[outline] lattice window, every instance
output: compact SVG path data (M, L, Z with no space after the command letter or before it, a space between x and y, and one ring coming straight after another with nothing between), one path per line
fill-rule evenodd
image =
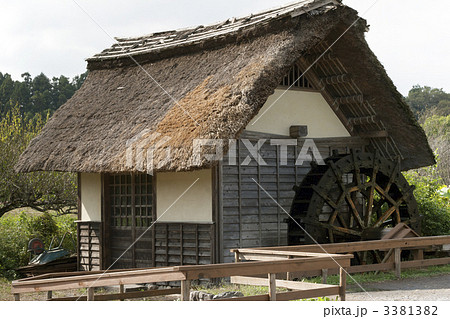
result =
M135 175L135 213L136 227L147 227L151 225L152 221L152 176L145 174Z
M294 65L290 70L288 74L285 76L280 84L280 86L299 88L302 88L313 89L312 85L311 84L303 73L298 66L299 65Z
M152 177L145 174L138 174L134 175L126 174L116 174L111 175L109 189L110 187L111 219L112 226L121 227L147 227L151 225L152 221L152 208L153 204L152 199Z

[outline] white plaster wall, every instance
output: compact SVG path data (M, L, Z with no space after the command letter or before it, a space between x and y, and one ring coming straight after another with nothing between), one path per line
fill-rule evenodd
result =
M81 221L101 221L101 175L97 174L83 173L80 178L81 194Z
M295 125L308 125L308 138L341 137L346 137L350 136L347 130L320 93L307 91L289 90L282 97L283 89L277 89L273 95L269 97L265 104L259 112L246 128L249 131L283 135L289 136L289 127ZM278 102L274 102L279 98Z
M179 172L157 173L156 178L157 216L159 222L212 222L212 174L211 169L189 172ZM199 180L169 209L168 209L186 189L195 182L198 177Z

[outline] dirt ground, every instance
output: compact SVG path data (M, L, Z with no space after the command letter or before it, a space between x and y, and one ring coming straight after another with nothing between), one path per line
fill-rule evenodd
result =
M446 301L450 300L450 275L440 275L431 277L413 278L392 281L388 281L377 283L371 283L363 284L362 287L368 292L363 292L359 287L355 286L348 287L347 296L347 300L352 301Z

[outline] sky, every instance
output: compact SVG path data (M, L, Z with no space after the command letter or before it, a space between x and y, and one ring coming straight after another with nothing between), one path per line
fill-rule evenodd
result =
M112 45L115 36L122 37L138 36L154 32L214 23L233 17L237 17L293 2L289 0L228 0L224 1L208 0L130 0L126 1L110 0L0 0L0 28L1 32L0 57L0 72L12 74L14 80L19 80L22 73L28 72L34 77L42 72L51 77L62 75L72 77L85 71L86 67L85 59ZM440 88L450 93L450 40L450 29L448 14L450 7L450 0L343 0L344 4L356 9L371 27L366 37L371 48L385 67L389 75L400 92L405 95L413 85L417 84Z

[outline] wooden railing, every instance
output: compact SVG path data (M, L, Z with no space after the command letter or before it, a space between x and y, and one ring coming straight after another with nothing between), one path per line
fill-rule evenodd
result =
M48 300L119 300L180 293L182 302L190 299L191 280L221 278L230 278L233 283L265 285L269 286L269 293L263 295L234 298L225 300L288 300L310 298L321 296L339 295L341 300L345 300L346 274L344 269L350 266L350 260L354 255L304 253L300 253L293 259L266 261L255 261L226 264L218 264L141 269L101 272L63 273L46 275L12 281L12 291L16 300L20 300L20 294L34 292L47 292ZM299 283L276 280L276 274L283 273L316 270L325 268L340 268L340 285L313 285L305 283ZM169 281L181 281L181 288L166 289L162 290L138 292L125 292L123 288L127 284L165 282ZM58 298L52 298L52 291L74 289L87 288L87 296ZM120 286L120 293L98 295L94 295L94 287L115 286ZM277 286L293 290L285 292L276 292ZM267 276L266 280L253 276Z
M374 271L389 271L394 270L397 276L400 277L402 269L423 267L450 264L450 257L423 259L421 255L416 255L416 260L401 261L401 254L402 250L421 250L426 249L439 250L450 244L450 236L432 236L428 237L421 237L352 242L317 245L306 245L241 249L232 249L235 255L236 262L253 260L266 261L284 260L295 258L305 253L322 253L326 252L331 254L348 253L356 253L376 250L385 252L383 262L371 264L351 266L346 269L348 273L360 273ZM339 270L335 267L318 270L311 270L293 273L288 273L286 276L288 280L298 277L323 276L326 283L326 275L337 274Z

